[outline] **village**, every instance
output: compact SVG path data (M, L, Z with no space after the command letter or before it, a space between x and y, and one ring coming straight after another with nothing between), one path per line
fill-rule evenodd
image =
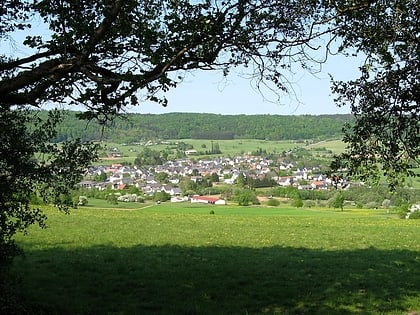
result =
M293 187L303 190L326 190L333 186L337 188L344 189L349 187L349 183L344 179L335 182L321 171L319 167L297 168L295 163L278 160L271 160L261 156L244 155L232 158L228 157L216 157L209 159L191 159L188 152L185 158L167 161L161 165L143 167L124 165L119 163L107 165L91 166L87 171L83 180L78 184L83 188L103 190L109 188L113 190L123 191L131 186L135 186L147 196L151 196L158 192L164 192L170 195L172 202L181 202L186 201L219 204L224 204L224 200L215 197L205 196L186 196L180 187L180 181L186 177L196 183L200 183L206 178L212 177L212 185L235 185L240 177L245 178L249 177L255 180L260 180L268 179L272 186ZM158 179L157 174L165 174L165 183ZM120 200L127 201L123 195Z

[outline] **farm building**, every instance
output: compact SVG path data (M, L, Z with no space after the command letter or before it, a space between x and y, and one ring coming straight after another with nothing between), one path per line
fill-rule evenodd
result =
M195 195L191 197L191 203L203 203L221 205L225 205L226 203L226 201L222 199L216 197L204 196Z

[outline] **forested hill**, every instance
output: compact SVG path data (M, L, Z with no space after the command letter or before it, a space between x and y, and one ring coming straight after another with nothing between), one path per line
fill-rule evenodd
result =
M138 114L126 114L123 119L118 119L108 128L103 129L94 122L87 123L76 118L76 112L69 112L62 126L56 141L62 141L70 138L79 137L85 140L94 140L103 139L119 143L131 143L146 139L212 139L216 140L229 139L258 139L281 140L326 139L342 137L342 129L345 123L351 120L351 115L327 115L313 116L309 115L293 116L269 115L224 115L200 113Z

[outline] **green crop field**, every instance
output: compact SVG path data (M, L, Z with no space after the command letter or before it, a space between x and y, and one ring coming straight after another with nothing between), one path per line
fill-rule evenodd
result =
M313 144L309 145L309 148L324 148L328 150L331 150L333 153L338 154L344 152L346 144L341 140L326 140L328 141L323 141L317 142Z
M24 248L25 256L16 258L13 271L23 276L21 298L28 314L41 310L45 314L335 314L417 314L420 310L420 220L401 220L383 210L360 210L338 211L333 210L199 205L195 204L151 204L129 209L103 209L90 207L73 210L70 215L61 214L54 208L47 208L49 229L43 230L32 226L27 236L19 235L17 241Z
M222 153L220 156L231 156L247 154L261 149L271 153L280 153L294 148L307 146L304 142L286 141L271 141L248 139L222 140L209 140L201 139L197 140L193 139L185 139L181 140L171 140L163 141L166 143L156 143L150 142L146 147L144 144L132 145L124 145L113 143L106 143L107 149L118 148L123 157L112 160L114 163L127 162L134 162L134 160L137 156L145 147L159 151L167 149L176 149L176 143L183 142L192 145L194 149L200 152L211 150L212 146L216 144L218 145ZM338 140L331 141L324 141L313 145L318 146L325 147L333 150L333 152L339 151L345 146ZM200 156L194 155L191 157L198 157ZM104 161L99 162L104 164Z
M246 139L224 140L213 140L215 141L196 139L198 140L190 139L185 140L181 140L184 142L193 145L196 150L201 151L210 150L212 146L212 142L219 145L221 151L223 156L251 153L252 151L256 151L260 148L269 152L280 153L288 150L295 147L304 145L304 143L297 144L293 141L272 141L266 140ZM202 148L203 145L205 145L206 149Z

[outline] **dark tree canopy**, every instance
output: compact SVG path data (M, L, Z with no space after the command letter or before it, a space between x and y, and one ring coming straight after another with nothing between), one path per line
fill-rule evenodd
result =
M274 89L285 90L284 69L289 68L292 62L298 62L308 66L313 62L310 52L319 49L318 40L324 35L334 38L331 30L322 24L335 13L320 1L306 0L275 2L270 0L199 1L178 0L164 1L36 1L33 6L21 1L23 8L29 7L24 16L19 7L6 10L7 19L0 25L0 36L6 37L16 20L23 29L30 19L39 19L49 27L52 36L43 36L29 31L24 43L35 52L26 58L3 58L0 65L2 72L0 91L3 106L26 105L40 106L45 102L82 104L88 111L86 117L113 115L130 104L136 105L141 101L147 99L166 105L166 100L161 92L165 92L179 83L186 72L194 69L211 70L222 70L226 74L235 66L248 66L252 69L249 75L254 77L258 84L268 83Z
M365 62L361 69L361 75L359 79L349 82L335 82L333 89L338 95L336 100L338 105L349 104L356 119L356 124L346 127L344 141L348 143L348 151L337 160L339 166L346 166L352 175L360 175L361 179L373 178L377 180L383 175L387 177L392 189L399 184L405 175L414 175L412 168L419 165L420 147L420 9L419 1L387 1L373 2L375 5L366 5L364 10L350 13L340 17L340 29L338 33L344 39L343 46L354 47L366 56Z
M43 227L45 218L40 209L33 205L31 201L38 198L60 206L65 211L70 204L67 197L70 189L80 181L80 177L86 168L96 156L96 145L82 144L79 140L69 141L58 145L49 143L56 134L56 127L60 120L60 111L51 111L45 121L40 120L35 113L28 110L7 110L3 109L0 113L0 235L0 271L15 254L17 249L14 245L13 236L19 231L25 231L31 224L38 223Z
M359 79L351 82L336 82L333 87L338 104L350 103L356 119L355 124L347 128L345 139L349 146L347 153L337 159L337 167L346 166L353 174L366 174L366 170L381 168L393 183L399 174L408 172L412 164L418 163L419 149L419 1L409 0L298 0L284 1L262 0L206 0L200 1L178 0L72 0L27 1L3 0L0 5L0 46L13 45L16 32L27 35L23 43L28 47L28 53L22 56L9 49L0 49L0 98L1 122L9 132L7 141L2 143L1 160L2 170L19 160L10 159L15 145L26 149L24 166L33 169L22 177L9 177L15 173L1 170L0 177L11 178L8 184L16 189L1 191L0 235L3 241L17 228L10 229L10 218L17 215L15 211L28 209L29 202L27 196L17 203L12 199L24 189L23 185L28 180L28 190L33 191L50 174L52 179L62 180L61 174L77 174L92 156L85 155L82 143L70 143L67 151L48 146L48 137L52 138L56 120L39 123L37 128L45 132L26 147L26 143L35 131L10 125L17 119L23 123L31 113L26 111L49 105L65 107L73 104L82 105L86 110L81 118L95 118L104 123L131 105L137 105L146 100L151 100L166 106L165 92L181 83L186 72L194 70L219 70L224 76L237 67L245 70L258 89L268 88L276 93L288 92L289 83L285 74L296 65L310 71L318 71L329 55L337 53L360 53L367 57ZM28 216L16 222L21 229L41 218L28 212ZM46 161L28 158L38 151L48 155L52 151L52 160ZM43 170L54 164L58 168L49 174ZM70 160L66 154L72 153L75 157Z

